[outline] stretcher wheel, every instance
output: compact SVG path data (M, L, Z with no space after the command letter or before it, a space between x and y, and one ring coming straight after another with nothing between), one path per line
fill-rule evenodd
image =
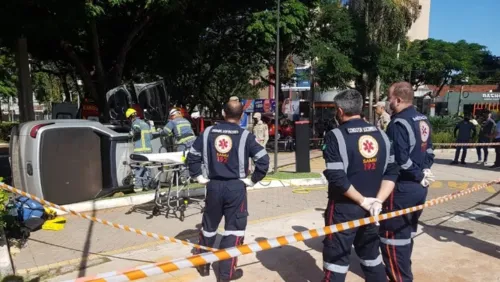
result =
M152 214L153 212L153 216L157 216L160 215L160 211L159 207L155 206L153 209Z
M170 210L168 207L166 210L165 217L168 218L169 216Z
M179 218L181 222L183 222L185 218L185 216L183 211L180 211L180 217Z

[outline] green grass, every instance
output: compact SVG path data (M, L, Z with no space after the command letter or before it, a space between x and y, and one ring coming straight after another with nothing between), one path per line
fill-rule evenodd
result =
M310 173L304 173L288 172L280 171L276 173L269 173L263 181L263 182L267 182L273 179L282 180L299 179L316 178L320 178L322 174L312 172ZM133 195L150 194L154 194L154 191L147 191L135 192L131 191L129 192L125 192L115 193L113 196L99 199L97 201L101 200L105 200L111 198L118 198L125 197ZM188 189L198 189L203 187L203 185L196 183L192 183L188 185ZM161 191L163 192L167 191L167 188L162 188Z
M268 178L273 178L286 180L289 179L297 179L316 178L320 178L321 174L313 172L307 173L288 172L280 171L276 172L278 173L270 173L265 177Z

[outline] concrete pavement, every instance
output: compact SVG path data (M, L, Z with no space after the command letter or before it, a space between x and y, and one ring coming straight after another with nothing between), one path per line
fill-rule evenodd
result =
M441 205L430 208L424 212L421 222L422 235L418 235L414 261L416 281L500 281L500 277L492 270L500 257L500 240L498 233L500 207L499 186L494 186L487 189ZM19 274L33 276L41 274L44 280L50 277L55 281L131 267L153 262L173 259L189 255L190 249L182 246L167 244L71 216L67 216L68 221L65 230L57 232L41 231L33 233L26 247L13 258ZM282 187L248 192L250 213L247 242L258 238L279 236L310 228L317 228L323 224L321 214L326 204L326 187L319 187L306 194L293 193L296 187ZM243 256L239 263L245 271L245 277L240 281L319 281L321 274L321 238L264 252L260 254ZM94 212L95 216L177 238L196 240L201 214L194 208L188 210L184 223L174 218L166 219L162 216L150 218L151 206L145 205L130 213L128 207ZM438 179L429 190L429 199L471 187L478 180L489 180L498 176L498 172L476 167L449 166L438 161L449 156L437 153L437 164L432 168ZM192 268L171 274L152 278L145 281L214 281L213 277L202 280ZM357 263L353 263L347 281L362 281ZM312 169L321 172L324 168L324 162L321 158L310 161ZM461 176L465 181L458 181ZM473 257L473 261L465 260Z
M492 236L485 238L479 238L473 228L465 228L452 222L448 224L431 224L432 218L440 212L432 208L425 211L419 231L415 241L415 249L413 257L413 270L416 281L500 281L500 274L497 270L500 253L500 238ZM322 277L322 237L254 254L245 255L239 258L238 264L244 271L245 275L240 281L320 281ZM247 230L246 242L259 240L303 231L307 229L321 227L323 223L322 214L324 210L319 207L290 214L251 222ZM168 244L163 244L148 249L126 254L120 259L113 258L108 261L89 268L85 271L85 275L92 275L112 270L121 270L142 264L134 260L154 261L159 262L190 255L189 248L181 247ZM201 278L193 268L179 271L138 281L215 281L214 270L210 277ZM364 281L362 272L358 264L358 260L353 251L350 270L347 278L348 282ZM79 272L74 272L55 277L50 281L63 281L67 279L74 279ZM480 192L473 199L481 199L490 195ZM492 226L481 226L492 231L499 227L491 222ZM489 200L485 202L492 205L500 204L498 199L494 201ZM469 203L471 198L462 200ZM448 204L442 204L441 208L445 208ZM475 223L467 222L467 227ZM218 266L214 264L214 269Z

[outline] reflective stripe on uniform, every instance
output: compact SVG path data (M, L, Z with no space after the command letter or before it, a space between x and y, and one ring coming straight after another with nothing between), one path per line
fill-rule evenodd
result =
M202 233L204 237L213 237L217 235L217 232L216 231L212 232L207 232L209 231L202 230Z
M177 143L180 144L184 144L196 138L195 137L194 135L190 136L189 136L178 140Z
M192 147L191 147L189 151L189 153L197 156L201 156L201 153L197 151L197 150Z
M388 245L397 246L403 246L411 244L411 239L389 239L381 237L380 238L381 243Z
M209 174L208 157L208 140L209 134L213 126L208 126L203 133L203 153L202 151L203 156L202 173L204 177L208 179Z
M146 143L145 134L150 134L151 132L151 130L141 130L141 149L146 150L153 150L150 148L146 147Z
M410 150L409 153L411 154L416 144L416 141L415 134L411 126L407 120L400 118L398 118L394 120L394 123L399 123L403 125L406 129L408 133L410 146Z
M340 273L344 274L348 272L349 266L350 265L344 266L335 264L326 262L323 262L323 267L327 270L333 272Z
M239 170L240 178L246 178L245 167L245 155L246 141L248 137L249 131L245 130L242 133L239 144L238 151Z
M326 163L326 169L335 170L344 170L344 164L341 162L329 162L331 163Z
M349 163L347 153L347 149L346 145L345 140L340 130L341 129L336 128L332 130L332 131L337 140L339 152L344 166L344 170L347 174L347 171Z
M257 153L253 158L254 163L255 162L266 155L267 153L268 152L264 149L263 149Z
M384 131L383 130L379 130L384 140L386 148L386 156L383 173L385 174L385 172L389 163L390 163L390 148L391 144L388 137Z
M225 230L222 235L225 236L232 236L230 235L234 236L243 237L245 235L245 231L243 230Z
M389 158L389 162L388 160L389 164L391 164L395 162L395 156L394 155L390 155Z
M411 159L408 159L406 163L402 165L401 164L401 168L405 170L409 169L412 165L413 163Z
M372 260L366 260L360 259L360 263L365 266L370 267L374 267L380 265L382 262L382 257L380 254L378 257Z

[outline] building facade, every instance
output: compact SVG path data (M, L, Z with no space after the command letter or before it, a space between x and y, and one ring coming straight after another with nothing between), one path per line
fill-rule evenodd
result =
M420 15L418 19L412 24L411 28L408 32L407 35L410 41L417 40L427 40L429 37L430 22L431 0L419 0Z

